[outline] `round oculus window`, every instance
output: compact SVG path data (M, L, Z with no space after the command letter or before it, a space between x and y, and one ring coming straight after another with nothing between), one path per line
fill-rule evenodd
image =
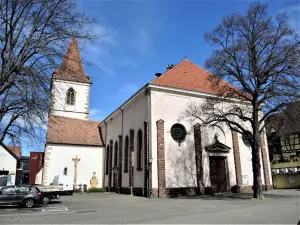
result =
M242 139L244 143L247 147L250 147L251 145L252 133L249 131L245 131L244 133L243 131L242 138Z
M181 143L185 138L187 133L185 127L181 124L174 124L171 128L171 135L174 140L179 143Z

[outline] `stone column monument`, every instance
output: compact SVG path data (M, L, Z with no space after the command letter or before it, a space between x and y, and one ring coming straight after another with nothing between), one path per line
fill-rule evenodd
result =
M77 165L80 160L80 158L78 158L77 154L76 157L72 159L74 163L74 189L77 189Z

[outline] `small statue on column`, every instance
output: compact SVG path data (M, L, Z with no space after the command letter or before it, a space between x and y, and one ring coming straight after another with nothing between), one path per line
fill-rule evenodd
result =
M77 187L77 165L80 160L80 158L78 158L77 154L76 157L72 159L74 163L74 188L76 191Z

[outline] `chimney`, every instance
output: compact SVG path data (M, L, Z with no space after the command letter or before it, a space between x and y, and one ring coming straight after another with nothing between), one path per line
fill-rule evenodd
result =
M159 77L163 74L161 73L155 73L156 78L157 77Z
M172 64L168 64L166 68L168 69L166 70L171 70L169 69L173 68L174 65Z

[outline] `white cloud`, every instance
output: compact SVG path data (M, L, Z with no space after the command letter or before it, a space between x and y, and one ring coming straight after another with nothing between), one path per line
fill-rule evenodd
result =
M138 91L139 87L135 84L126 84L120 88L118 93L118 97L124 100L128 99L130 97L136 92Z
M100 113L101 113L101 111L95 108L91 108L89 112L89 114L90 116L97 115Z
M106 117L104 116L102 111L95 108L91 108L89 112L89 119L99 121L101 121Z
M153 44L150 32L144 28L138 28L135 32L135 34L132 40L132 41L131 45L141 54L148 54L153 48Z
M161 29L162 28L162 24L158 21L151 20L151 21L144 22L143 24L136 22L131 25L131 29L133 30L133 33L130 44L138 53L146 55L152 53L155 48L155 38Z
M117 63L118 66L123 67L130 67L134 69L137 69L138 68L138 64L131 58L130 57L126 57L122 59Z
M104 75L109 76L114 76L114 69L110 65L114 57L111 53L117 45L117 34L111 27L105 26L99 24L95 24L90 27L91 32L99 37L99 39L91 41L83 41L81 44L82 53L82 57L86 63L90 63L95 66L102 70Z
M290 21L290 25L294 28L296 32L300 34L300 6L299 2L295 1L290 1L288 5L284 7L279 11L282 13L286 13L289 17Z

